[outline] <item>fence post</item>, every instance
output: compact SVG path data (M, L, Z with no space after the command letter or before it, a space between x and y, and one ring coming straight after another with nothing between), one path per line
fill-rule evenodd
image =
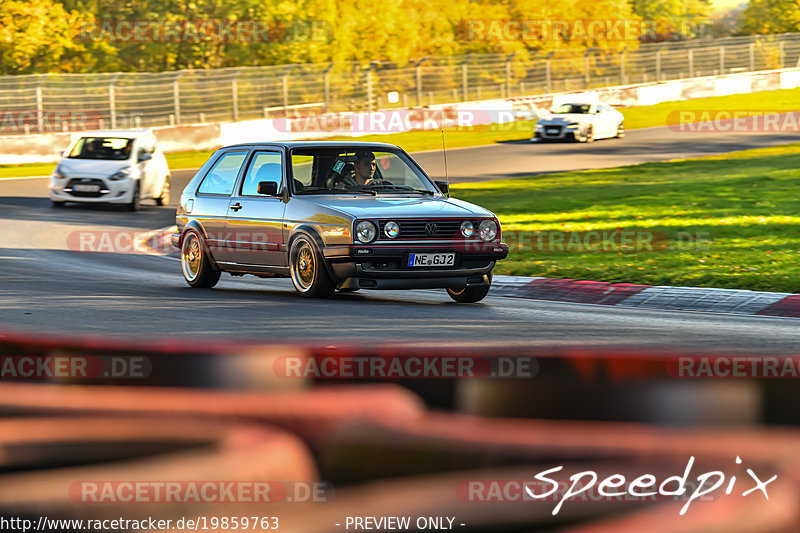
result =
M552 93L552 80L551 59L556 52L552 51L547 54L545 61L546 71L546 93Z
M720 75L724 75L725 71L725 48L722 44L719 47L719 65Z
M329 107L330 103L330 82L329 78L330 72L333 67L335 63L331 62L325 70L323 74L324 104L324 111L328 112Z
M179 80L183 72L179 72L173 82L173 94L174 120L175 124L180 124L181 120L180 113L181 113L180 104L180 99Z
M35 89L37 112L37 125L39 133L44 133L44 120L43 97L43 88L42 86L46 79L49 74L44 74L41 78Z
M626 55L627 45L619 52L620 60L619 58L620 66L620 85L626 85Z
M288 91L288 74L293 65L289 65L284 71L281 77L282 104L283 107L284 117L288 117L288 98L289 100Z
M693 48L690 47L688 50L688 62L689 74L689 78L693 78L694 76L694 52Z
M108 86L109 96L109 103L110 117L111 129L116 129L117 125L116 109L115 102L115 88L113 83Z
M241 69L238 69L234 74L231 81L232 101L232 118L234 122L239 121L238 96L238 83L237 79L240 73L241 73Z
M656 82L662 81L662 77L661 58L662 49L664 45L660 45L656 52Z
M506 57L505 66L505 88L506 98L511 98L511 62L516 53L512 53Z
M750 72L755 71L755 43L751 42L749 45L749 56Z
M779 68L784 68L785 62L785 41L781 40L779 43Z
M596 46L595 47L588 48L584 54L584 85L587 90L590 84L590 75L589 58L591 54L597 50Z
M467 56L461 64L462 70L462 101L468 101L468 62L471 56L467 54Z

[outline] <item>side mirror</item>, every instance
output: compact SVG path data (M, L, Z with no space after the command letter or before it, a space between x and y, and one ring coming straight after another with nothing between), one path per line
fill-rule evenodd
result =
M277 196L278 192L278 183L271 181L263 181L258 183L257 190L258 194L262 195L273 196Z
M449 185L447 181L435 181L436 186L437 186L442 193L446 195L449 195Z
M142 162L152 160L152 154L146 153L140 153L138 156L138 162Z
M64 156L65 151L63 150L59 151L58 150L58 155L63 158Z

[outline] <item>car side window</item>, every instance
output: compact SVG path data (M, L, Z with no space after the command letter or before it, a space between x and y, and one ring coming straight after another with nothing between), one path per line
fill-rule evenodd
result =
M598 106L598 112L606 112L611 110L610 108L605 105L602 105L602 104Z
M238 174L248 152L246 151L226 152L219 158L206 175L199 187L197 193L201 194L224 195L228 196L232 194Z
M260 196L257 190L258 184L265 181L270 182L274 182L278 184L279 191L282 180L282 156L280 152L273 152L257 151L251 161L243 182L241 194L244 196Z

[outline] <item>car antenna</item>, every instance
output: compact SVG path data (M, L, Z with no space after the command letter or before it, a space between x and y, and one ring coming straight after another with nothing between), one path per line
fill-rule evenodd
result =
M445 138L444 131L445 130L441 129L442 139L443 151L443 155L445 174L445 182L448 183L448 192L447 196L449 196L449 181L447 163L446 155Z

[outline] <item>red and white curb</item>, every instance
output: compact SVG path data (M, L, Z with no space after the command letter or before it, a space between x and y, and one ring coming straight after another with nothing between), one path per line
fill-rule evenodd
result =
M680 310L769 316L800 317L800 294L752 291L747 290L689 287L657 286L623 283L616 283L582 280L496 275L489 295L543 300L653 309Z

